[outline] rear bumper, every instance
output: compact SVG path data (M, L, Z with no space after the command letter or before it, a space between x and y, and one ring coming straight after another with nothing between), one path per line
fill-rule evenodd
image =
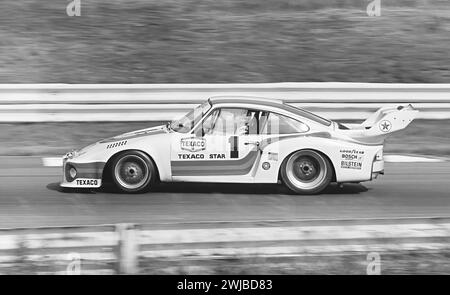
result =
M374 179L376 179L380 174L383 175L384 173L384 160L377 160L379 161L374 161L372 165L371 180Z

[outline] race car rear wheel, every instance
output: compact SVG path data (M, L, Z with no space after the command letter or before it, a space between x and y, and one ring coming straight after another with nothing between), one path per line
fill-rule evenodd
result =
M137 193L147 191L152 183L154 183L156 175L156 169L153 162L145 153L138 151L129 151L121 154L116 157L111 165L112 169L112 177L115 184L121 191L129 193Z
M311 150L300 150L292 154L285 159L281 167L281 178L287 187L296 193L301 194L316 194L324 190L328 186L332 179L333 173L332 167L328 159L323 155L318 152Z

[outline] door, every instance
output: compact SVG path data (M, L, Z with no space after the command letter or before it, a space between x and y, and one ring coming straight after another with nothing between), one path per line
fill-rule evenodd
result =
M173 137L171 152L171 167L173 180L228 182L248 182L252 180L254 175L253 169L260 158L261 152L259 148L261 126L267 117L267 113L261 111L239 108L218 108L211 111L207 117L202 120L190 134L179 134Z

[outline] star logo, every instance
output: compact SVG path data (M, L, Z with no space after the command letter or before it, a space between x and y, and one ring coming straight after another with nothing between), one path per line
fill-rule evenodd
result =
M384 120L380 122L379 127L382 132L389 132L391 129L392 125L388 120Z

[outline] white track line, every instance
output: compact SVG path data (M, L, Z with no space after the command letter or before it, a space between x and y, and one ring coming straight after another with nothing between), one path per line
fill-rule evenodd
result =
M444 160L443 159L435 158L424 156L418 156L398 155L385 155L384 158L385 162L394 163L405 163L424 162L435 163L440 162L444 162ZM42 160L43 166L48 167L62 167L62 157L44 157L46 158L42 158Z
M417 162L428 162L432 163L437 162L444 162L444 160L443 159L427 157L425 156L418 156L398 155L386 155L384 156L384 160L385 162L398 163L408 163Z
M45 157L47 158L42 158L42 160L43 166L48 167L62 167L62 157Z

